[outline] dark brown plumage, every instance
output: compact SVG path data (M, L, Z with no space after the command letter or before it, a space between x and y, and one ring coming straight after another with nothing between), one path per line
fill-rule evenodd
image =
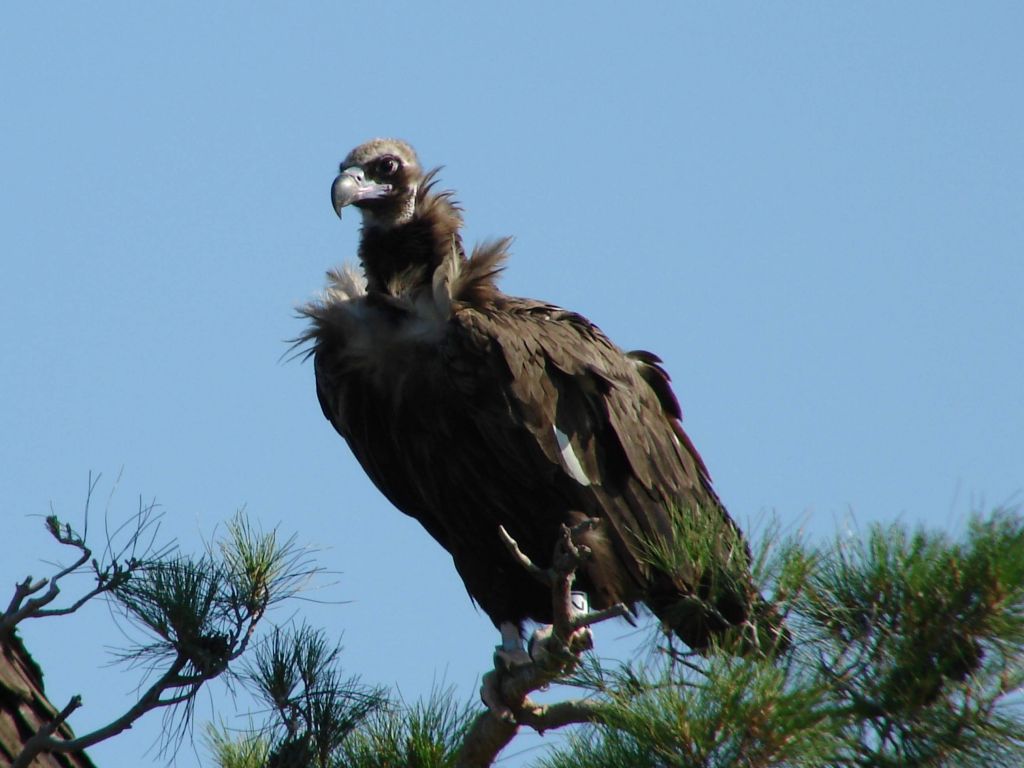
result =
M423 174L413 149L401 141L376 139L357 148L344 161L331 193L336 212L354 204L364 215L359 257L364 272L332 271L324 295L301 310L313 322L300 341L312 343L319 401L326 417L347 442L375 485L402 511L418 520L450 554L471 596L497 625L551 620L551 597L508 554L497 533L501 524L537 564L548 564L560 525L594 517L599 525L586 539L594 554L577 580L595 608L644 602L692 647L705 648L711 636L758 615L759 600L746 577L725 578L738 562L743 573L750 555L716 495L701 458L680 425L681 412L659 358L647 352L624 353L585 317L546 303L505 295L496 285L509 240L480 245L467 257L460 237L461 217L448 192L434 190L434 173ZM673 507L684 517L704 516L720 523L710 562L686 562L671 568L654 564L645 541L667 541L680 534L671 517Z

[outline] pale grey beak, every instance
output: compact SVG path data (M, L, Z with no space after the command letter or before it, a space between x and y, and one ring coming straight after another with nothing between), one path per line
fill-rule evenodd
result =
M353 166L343 170L341 174L337 176L332 185L331 194L333 207L337 215L341 217L343 207L366 200L378 199L389 194L392 189L391 185L377 183L366 179L364 171L360 166Z

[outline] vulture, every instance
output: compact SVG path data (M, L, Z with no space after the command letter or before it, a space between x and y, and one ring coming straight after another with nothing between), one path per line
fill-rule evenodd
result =
M462 216L451 192L436 189L437 169L425 173L412 146L398 139L374 139L353 149L343 161L330 193L338 217L350 205L361 212L360 270L348 267L330 271L323 295L299 310L311 322L297 342L314 360L316 391L324 415L346 442L369 477L395 507L418 521L451 556L469 594L502 633L500 651L520 655L524 621L552 622L552 594L515 559L498 533L501 525L536 565L549 565L561 526L593 521L581 540L592 552L576 576L576 589L586 592L592 608L643 604L692 649L703 650L717 636L782 638L780 619L752 585L749 549L713 489L707 469L681 425L681 411L660 358L646 351L623 352L584 316L546 302L507 295L497 285L511 239L484 242L467 255L461 236Z

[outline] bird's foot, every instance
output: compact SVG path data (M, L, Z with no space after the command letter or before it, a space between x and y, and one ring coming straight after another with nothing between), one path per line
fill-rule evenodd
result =
M534 663L546 668L561 668L574 666L578 661L578 654L591 648L593 644L591 632L586 626L573 631L567 643L562 641L555 633L553 625L544 625L537 628L532 634L528 645L530 658Z
M512 710L503 699L501 692L501 685L502 673L496 666L496 670L489 671L483 675L480 692L481 700L496 718L507 723L515 723L516 719Z
M494 658L494 669L483 675L480 692L481 699L485 705L497 719L510 723L516 723L515 710L509 704L502 692L502 684L521 673L532 674L527 668L537 665L537 659L532 656L533 649L541 642L538 638L547 641L552 635L552 627L539 627L531 636L529 650L524 646L519 625L511 622L504 622L500 626L502 641L495 649Z
M495 648L494 661L496 669L504 668L510 670L514 668L530 664L532 660L523 643L518 625L508 622L504 622L499 627L503 641Z
M529 653L524 648L506 649L501 646L496 646L494 657L496 667L501 666L510 670L516 667L525 666L533 662Z

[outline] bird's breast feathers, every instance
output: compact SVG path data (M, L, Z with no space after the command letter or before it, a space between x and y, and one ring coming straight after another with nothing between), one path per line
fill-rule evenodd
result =
M299 310L314 322L301 341L314 341L319 351L328 347L348 369L363 369L386 375L398 366L404 378L409 372L408 365L439 362L436 351L452 330L452 319L464 308L489 303L498 292L493 283L506 254L507 239L479 246L468 261L454 245L430 274L424 266L413 267L392 277L384 291L368 291L365 277L350 266L328 272L328 284L319 298Z
M398 286L393 294L367 293L364 279L350 268L329 272L329 284L318 302L305 310L315 321L319 348L329 347L336 360L350 370L358 369L379 374L387 374L396 366L405 369L413 359L421 358L444 340L452 311L451 299L445 291L423 289L404 291Z

